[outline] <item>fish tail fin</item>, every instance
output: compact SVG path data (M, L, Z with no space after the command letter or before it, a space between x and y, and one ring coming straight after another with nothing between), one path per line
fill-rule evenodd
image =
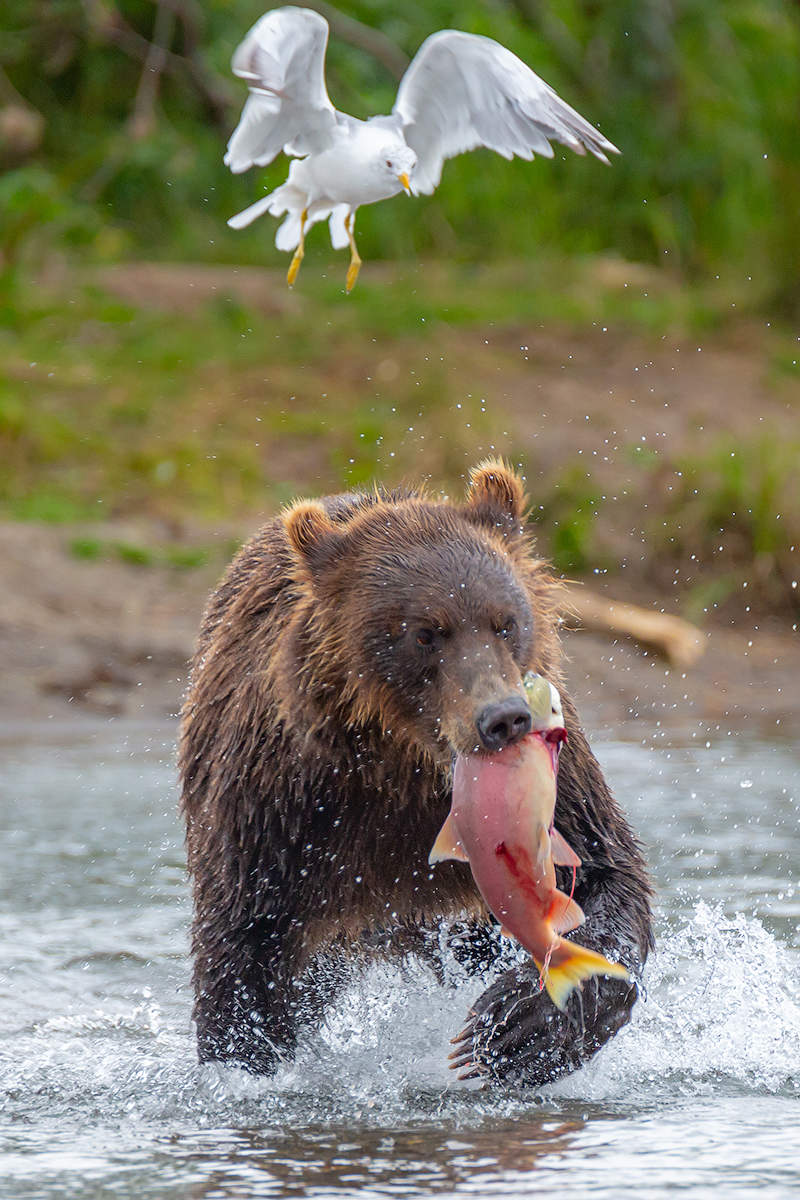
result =
M543 965L537 964L540 970L544 986L556 1006L564 1012L569 994L586 979L598 975L614 976L631 982L631 973L621 964L611 962L602 955L576 943L559 938L550 962Z

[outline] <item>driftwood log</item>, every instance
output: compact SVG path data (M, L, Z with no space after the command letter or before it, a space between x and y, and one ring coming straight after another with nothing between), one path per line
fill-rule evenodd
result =
M705 652L705 635L696 627L684 619L631 604L611 600L574 585L569 587L569 601L564 623L567 628L596 630L630 637L661 654L675 667L690 667Z

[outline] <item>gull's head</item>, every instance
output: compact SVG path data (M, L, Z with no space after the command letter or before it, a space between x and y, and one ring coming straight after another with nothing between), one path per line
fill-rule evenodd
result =
M404 141L396 141L384 145L381 149L379 162L381 171L385 173L387 184L391 182L392 186L396 188L397 182L409 195L416 194L413 182L413 175L417 162L416 155Z

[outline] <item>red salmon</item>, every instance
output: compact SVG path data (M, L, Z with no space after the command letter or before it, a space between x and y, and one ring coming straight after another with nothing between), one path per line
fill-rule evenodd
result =
M503 932L516 938L533 956L543 984L554 1003L563 1010L570 992L585 979L598 974L630 979L627 968L560 936L582 925L585 918L580 906L556 887L554 864L578 867L581 861L553 825L558 754L561 741L566 738L557 691L549 684L555 699L545 715L534 710L534 730L520 741L492 755L458 756L454 767L452 807L428 858L431 864L450 858L469 862L476 883L486 903L501 924Z

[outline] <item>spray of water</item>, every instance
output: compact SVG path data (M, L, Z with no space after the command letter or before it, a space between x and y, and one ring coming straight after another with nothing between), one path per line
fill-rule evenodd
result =
M153 1123L184 1116L201 1125L269 1117L310 1121L360 1118L365 1122L449 1117L466 1120L536 1101L530 1094L509 1097L495 1090L459 1084L445 1063L448 1043L481 985L472 979L443 988L424 967L372 967L341 998L322 1029L304 1036L295 1061L282 1067L274 1079L258 1079L238 1069L196 1066L187 1011L152 995L51 1018L17 1037L15 1054L1 1064L6 1104L40 1113L42 1106L80 1120L81 1112L102 1110L106 1118ZM646 992L630 1024L584 1070L547 1088L544 1099L646 1106L714 1092L796 1096L800 1087L800 962L795 952L784 948L755 918L725 916L722 909L700 902L688 923L664 932L647 971Z

